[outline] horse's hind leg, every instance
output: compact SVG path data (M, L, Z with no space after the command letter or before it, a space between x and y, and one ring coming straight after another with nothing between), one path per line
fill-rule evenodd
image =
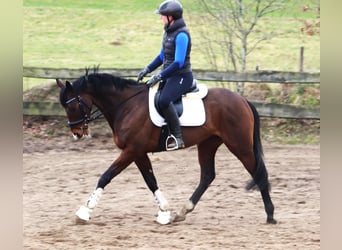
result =
M219 137L213 136L202 142L198 146L198 157L201 169L200 180L199 184L190 198L180 211L179 210L172 221L180 221L185 220L186 214L192 211L195 207L195 206L199 201L201 197L215 178L215 162L214 158L218 147L222 144L222 140Z
M251 175L253 179L253 183L257 185L260 191L263 200L264 206L267 216L267 223L276 224L276 220L273 218L274 214L274 207L270 195L269 190L270 184L269 186L268 175L262 156L260 152L256 152L252 150L244 152L240 150L236 150L228 147L231 151L242 163L246 169ZM246 188L250 188L254 185L249 184Z
M253 181L257 184L260 190L264 205L267 216L267 223L274 224L278 223L275 221L274 216L274 206L271 199L270 194L270 185L268 179L268 174L263 160L262 158L258 160L257 161L257 168L255 172L252 176L253 177Z

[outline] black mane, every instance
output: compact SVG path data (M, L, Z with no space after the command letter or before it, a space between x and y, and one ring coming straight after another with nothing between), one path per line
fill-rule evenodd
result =
M84 91L88 88L90 88L95 92L101 92L112 89L114 87L115 89L122 90L125 88L132 86L136 86L140 85L141 86L137 81L131 79L127 79L120 77L107 73L91 73L91 74L82 76L75 81L72 84L77 93L80 93Z
M95 72L95 73L88 74L88 70L85 75L81 76L72 83L72 88L75 95L78 95L88 89L92 91L98 93L105 93L113 89L113 87L118 90L122 90L128 87L133 86L141 86L144 84L140 84L136 81L131 79L127 79L120 77L107 73L99 73ZM61 89L60 98L60 102L64 105L67 100L66 89Z
M91 74L83 77L87 80L92 84L93 84L96 90L101 90L107 88L113 88L113 85L117 90L122 90L127 87L139 85L137 81L131 79L127 79L110 74L106 73L93 73Z

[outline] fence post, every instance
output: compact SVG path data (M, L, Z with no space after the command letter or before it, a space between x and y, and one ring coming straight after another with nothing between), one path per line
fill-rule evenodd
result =
M300 60L299 71L302 72L303 72L304 55L304 46L301 46L300 49Z

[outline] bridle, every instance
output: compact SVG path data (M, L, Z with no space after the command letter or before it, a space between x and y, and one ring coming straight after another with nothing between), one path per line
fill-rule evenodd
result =
M65 106L73 102L77 101L79 107L80 113L81 118L75 121L68 121L68 125L71 129L74 128L85 130L88 129L88 123L97 119L104 114L102 113L97 108L95 111L91 112L90 116L88 116L86 110L85 112L85 108L91 111L91 107L90 107L85 103L80 95L76 96L69 99L65 102ZM143 92L145 90L141 90L124 100L116 106L118 107L125 103L129 100L133 98ZM80 127L76 127L80 124L84 125ZM110 110L106 110L105 114L107 112Z
M68 126L71 128L76 128L79 124L83 124L83 126L77 128L80 129L84 130L88 129L88 123L95 120L101 116L102 114L98 109L94 111L88 116L87 111L86 113L85 108L89 110L91 110L91 106L90 108L83 100L79 94L78 96L68 99L65 103L65 105L67 105L71 103L76 101L78 104L80 112L80 116L81 118L75 121L68 121Z

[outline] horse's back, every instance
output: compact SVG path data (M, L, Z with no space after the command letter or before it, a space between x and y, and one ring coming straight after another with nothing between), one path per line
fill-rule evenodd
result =
M239 114L241 115L247 112L248 115L252 115L251 109L250 108L246 99L237 93L231 91L231 90L224 88L210 88L208 92L208 94L205 100L204 100L206 108L206 111L210 113L213 109L215 109L225 113L228 112L231 114Z

